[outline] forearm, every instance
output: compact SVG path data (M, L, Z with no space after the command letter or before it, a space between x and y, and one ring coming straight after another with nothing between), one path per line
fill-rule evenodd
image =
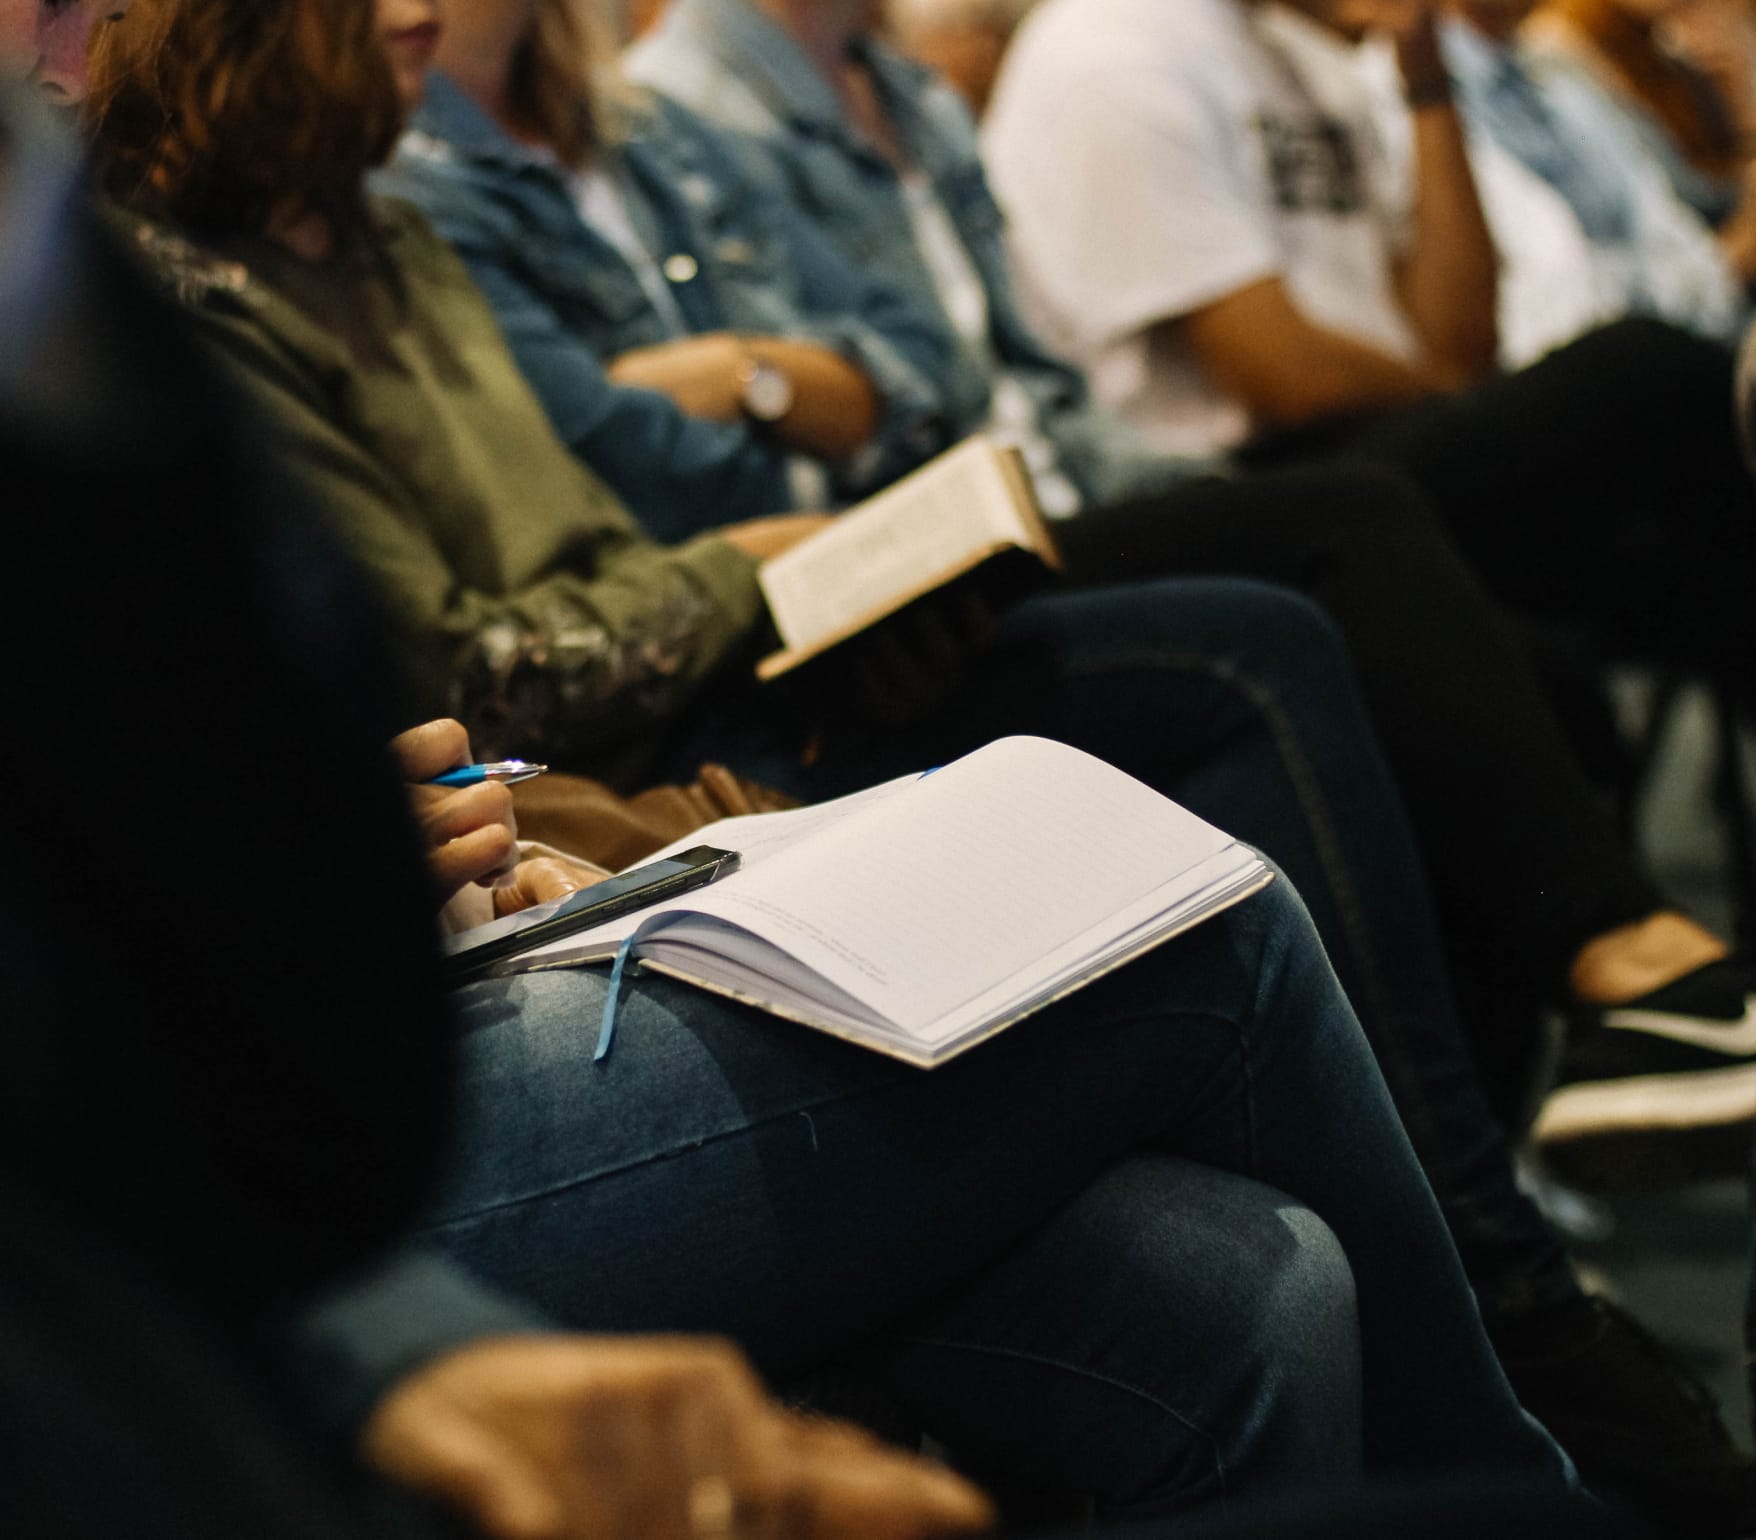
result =
M1416 401L1448 388L1449 379L1425 360L1406 361L1309 320L1290 299L1279 279L1266 279L1167 326L1177 327L1220 391L1244 407L1257 431L1293 428L1328 419Z
M776 442L803 453L838 460L862 448L877 424L877 394L859 366L820 344L774 337L712 332L629 352L613 360L607 373L615 383L657 391L671 398L682 411L700 419L731 423L745 420L745 390L750 366L762 362L780 369L791 380L793 400L784 415L761 429Z
M1401 302L1433 365L1453 386L1468 383L1493 369L1498 349L1496 319L1498 258L1476 189L1461 117L1453 102L1444 65L1430 39L1419 37L1398 47L1399 66L1413 121L1415 196L1411 245L1398 273Z
M784 371L794 383L793 406L772 428L777 438L792 449L820 458L844 459L860 451L878 425L879 405L877 395L864 372L844 357L820 345L770 337L744 338L749 354Z
M1302 353L1295 377L1291 370L1276 389L1258 398L1253 414L1262 426L1286 428L1420 401L1452 387L1450 375L1426 362L1406 362L1337 333L1319 333Z
M450 640L445 709L465 722L483 754L517 753L576 768L606 765L608 755L680 713L750 634L762 612L753 560L718 537L702 537L672 549L635 541L607 555L590 581L564 573L502 600L476 594L458 595L437 629Z

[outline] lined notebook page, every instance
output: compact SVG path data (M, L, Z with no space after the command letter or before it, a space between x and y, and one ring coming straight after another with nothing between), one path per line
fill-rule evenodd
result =
M1012 488L993 443L977 436L841 516L819 534L764 564L758 577L777 629L789 649L806 645L949 570L977 549L1025 539Z
M1000 741L819 832L814 839L773 855L757 869L701 891L675 906L727 920L762 934L905 1030L918 1030L1006 978L1030 969L1103 920L1131 907L1179 873L1232 845L1232 839L1118 770L1071 748L1036 738Z

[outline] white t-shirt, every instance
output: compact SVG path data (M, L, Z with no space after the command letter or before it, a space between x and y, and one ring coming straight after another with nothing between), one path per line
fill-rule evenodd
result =
M1086 366L1098 397L1137 423L1160 449L1185 453L1223 451L1246 439L1253 428L1241 406L1221 394L1181 341L1160 336L1149 348L1148 330L1269 277L1278 277L1309 319L1408 361L1420 351L1393 289L1394 246L1407 226L1378 141L1370 97L1343 44L1304 18L1281 10L1256 11L1233 0L1043 0L1014 40L986 121L984 148L991 179L1005 209L1024 303L1054 343Z

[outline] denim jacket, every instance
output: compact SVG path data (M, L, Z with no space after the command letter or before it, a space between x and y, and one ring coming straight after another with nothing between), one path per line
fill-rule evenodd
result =
M635 77L735 131L748 156L864 270L883 274L944 316L931 274L917 246L901 182L894 168L849 125L833 91L787 32L744 0L673 0L657 28L626 56ZM973 124L955 92L933 75L873 41L857 44L911 159L930 179L980 274L987 294L994 354L1031 394L1041 425L1088 504L1147 494L1195 474L1213 474L1212 463L1172 460L1151 450L1123 420L1092 401L1083 375L1048 351L1022 317L1004 250L1004 219L986 181ZM990 380L983 361L961 349L943 385L961 433L980 427L988 411Z
M613 384L602 363L627 350L671 340L675 334L617 248L583 222L563 171L553 160L516 142L447 79L436 73L396 157L375 185L415 202L468 265L562 439L613 487L651 533L665 541L794 506L788 454L747 425L690 418L661 393ZM835 349L864 368L883 404L873 441L849 461L826 467L833 499L857 498L950 442L938 381L955 346L933 313L855 269L768 189L753 184L714 130L682 109L655 99L617 155L620 186L660 242L659 261L689 332L727 330L810 339Z

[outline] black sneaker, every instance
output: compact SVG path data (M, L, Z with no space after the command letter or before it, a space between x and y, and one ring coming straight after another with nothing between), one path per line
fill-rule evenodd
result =
M1734 957L1701 967L1666 986L1625 1004L1576 1011L1562 1060L1558 1086L1543 1105L1532 1133L1546 1147L1604 1134L1727 1127L1756 1121L1756 977L1748 961Z
M1515 1393L1573 1459L1587 1485L1605 1499L1626 1506L1669 1532L1717 1536L1756 1533L1756 1460L1735 1446L1707 1390L1643 1327L1612 1301L1588 1294L1556 1306L1490 1320L1487 1327Z

